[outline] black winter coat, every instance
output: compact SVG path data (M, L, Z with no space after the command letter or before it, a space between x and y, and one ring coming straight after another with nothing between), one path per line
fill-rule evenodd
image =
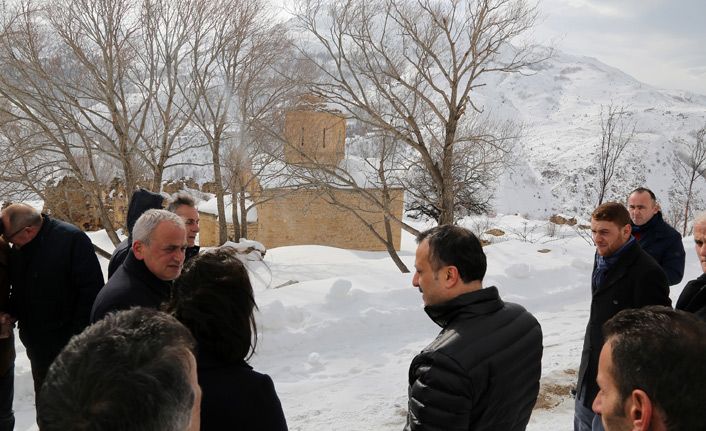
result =
M535 318L520 305L502 302L496 287L490 287L461 295L443 303L425 307L427 314L443 329L436 339L412 360L409 372L409 403L406 430L473 431L488 430L517 431L525 429L538 395L543 348L541 327Z
M155 309L160 309L161 304L170 299L171 281L164 281L155 276L147 267L143 260L138 260L130 250L124 262L108 281L96 299L91 314L91 323L97 322L102 319L108 312L127 309L136 306L140 306Z
M698 277L697 279L689 281L678 298L675 308L681 310L693 313L702 319L706 321L706 273Z
M685 265L685 252L681 235L663 220L662 213L659 212L652 217L648 223L642 226L631 225L634 232L643 232L638 241L643 250L653 257L666 273L670 287L682 281Z
M10 311L18 319L19 333L34 368L46 369L73 335L79 333L88 325L92 305L104 282L102 271L91 241L85 233L73 225L42 215L44 220L41 229L33 240L19 249L13 247L10 256L10 270L11 284Z
M590 409L599 389L596 381L599 356L604 342L602 331L603 324L620 311L626 309L639 308L649 305L658 305L671 306L667 277L659 264L634 241L624 253L605 274L599 286L592 283L592 299L589 319L585 335L578 381L578 393L581 393L583 386L586 385L586 395L583 400L583 405ZM597 268L594 260L594 273Z
M268 375L256 372L246 362L228 363L220 360L205 351L201 351L198 360L198 380L202 391L201 414L201 431L241 430L246 431L284 431L288 429L283 411L272 380Z

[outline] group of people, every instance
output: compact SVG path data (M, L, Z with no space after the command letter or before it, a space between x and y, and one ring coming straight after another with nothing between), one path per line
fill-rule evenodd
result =
M230 429L287 430L287 424L271 378L252 369L247 362L257 343L254 294L247 271L232 248L223 247L201 252L195 244L199 217L193 198L179 193L162 210L163 196L142 190L134 192L128 212L129 237L114 252L106 285L89 237L77 228L51 218L24 204L13 204L0 213L0 343L0 431L13 429L12 398L14 363L14 321L30 360L37 398L37 420L41 430L126 430L169 431ZM697 412L706 399L701 362L706 350L706 212L694 221L694 239L704 275L688 283L673 310L668 287L682 280L686 258L680 235L664 221L652 191L639 187L628 196L628 207L616 202L603 203L591 215L591 229L596 248L591 284L592 299L576 390L574 430L704 430ZM420 290L426 314L443 329L412 361L409 371L407 430L525 430L538 396L543 347L541 326L523 306L501 300L498 287L482 285L488 263L480 241L471 231L445 224L419 234L412 284Z
M634 430L649 431L706 430L698 411L706 402L706 375L701 367L706 350L706 213L701 214L693 221L696 249L704 275L687 284L673 310L668 287L682 281L686 256L680 234L664 221L653 191L639 187L628 196L628 206L614 202L603 203L591 215L591 230L596 249L591 281L592 298L579 371L575 405L574 431L606 430L611 431ZM418 235L413 284L421 290L426 314L443 329L436 339L413 359L409 372L409 400L406 430L525 430L538 396L543 347L541 327L533 316L521 306L502 301L495 286L483 288L486 260L479 241L469 230L453 226L439 226Z
M236 426L250 429L287 430L287 424L271 378L252 369L246 361L254 351L257 339L254 315L256 306L250 278L235 249L224 247L201 253L195 242L199 221L195 198L180 192L165 203L162 195L139 189L132 196L128 211L129 237L115 249L109 265L109 277L105 285L102 271L89 237L78 228L50 217L25 204L11 204L0 213L0 373L0 431L13 430L14 322L19 325L19 333L30 361L35 389L38 427L43 430L129 430L162 431L223 430Z

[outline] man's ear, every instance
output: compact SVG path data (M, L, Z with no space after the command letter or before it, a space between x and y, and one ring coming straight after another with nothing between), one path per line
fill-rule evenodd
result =
M654 207L654 211L653 214L657 214L657 213L660 209L660 207L657 203Z
M459 273L457 267L451 265L446 267L444 274L445 280L445 287L449 288L455 286L459 278Z
M138 240L136 240L132 242L132 249L133 253L138 260L143 260L144 258L144 253L143 253L145 246L145 244Z
M632 229L632 228L631 224L628 224L623 227L623 233L622 231L623 236L626 240L629 239Z
M633 431L646 431L654 428L655 422L661 422L661 418L659 414L658 410L650 398L644 391L635 389L626 402L626 411L631 422Z

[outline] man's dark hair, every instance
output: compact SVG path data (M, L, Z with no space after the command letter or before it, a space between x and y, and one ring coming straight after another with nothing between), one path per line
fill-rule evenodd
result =
M441 225L420 233L417 237L417 243L419 244L426 239L429 244L429 261L433 270L438 271L443 265L456 267L463 282L482 281L487 270L487 261L480 242L476 236L469 230L461 227L450 225Z
M650 189L643 187L639 187L635 189L628 195L628 197L632 195L634 193L648 193L655 204L656 204L656 196Z
M592 213L592 219L598 221L606 221L615 223L620 228L631 224L630 214L623 204L615 202L607 202L598 206Z
M603 335L612 348L612 377L616 382L621 399L625 400L635 389L642 389L662 413L668 431L688 431L704 429L701 410L706 403L706 373L703 368L706 355L706 323L691 313L660 306L650 306L640 309L630 309L621 311L603 325Z
M179 206L184 205L192 207L196 207L196 200L190 195L184 192L179 192L172 197L166 204L164 209L170 212L175 213Z
M253 312L256 307L253 290L247 270L236 254L236 249L229 247L222 247L201 254L191 259L179 278L174 283L171 300L165 309L191 330L198 343L200 351L208 351L224 361L240 361L248 358L254 351L257 341L257 331Z
M171 316L155 310L137 307L129 310L110 314L78 335L74 336L52 364L37 399L37 422L42 431L182 431L188 428L196 396L189 380L189 352L194 352L195 342L188 329Z

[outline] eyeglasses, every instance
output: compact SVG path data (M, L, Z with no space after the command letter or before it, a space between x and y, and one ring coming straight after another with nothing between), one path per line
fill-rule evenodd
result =
M21 232L26 228L30 226L26 226L21 228L12 234L8 236L4 235L4 234L2 235L5 240L8 241L10 240Z

